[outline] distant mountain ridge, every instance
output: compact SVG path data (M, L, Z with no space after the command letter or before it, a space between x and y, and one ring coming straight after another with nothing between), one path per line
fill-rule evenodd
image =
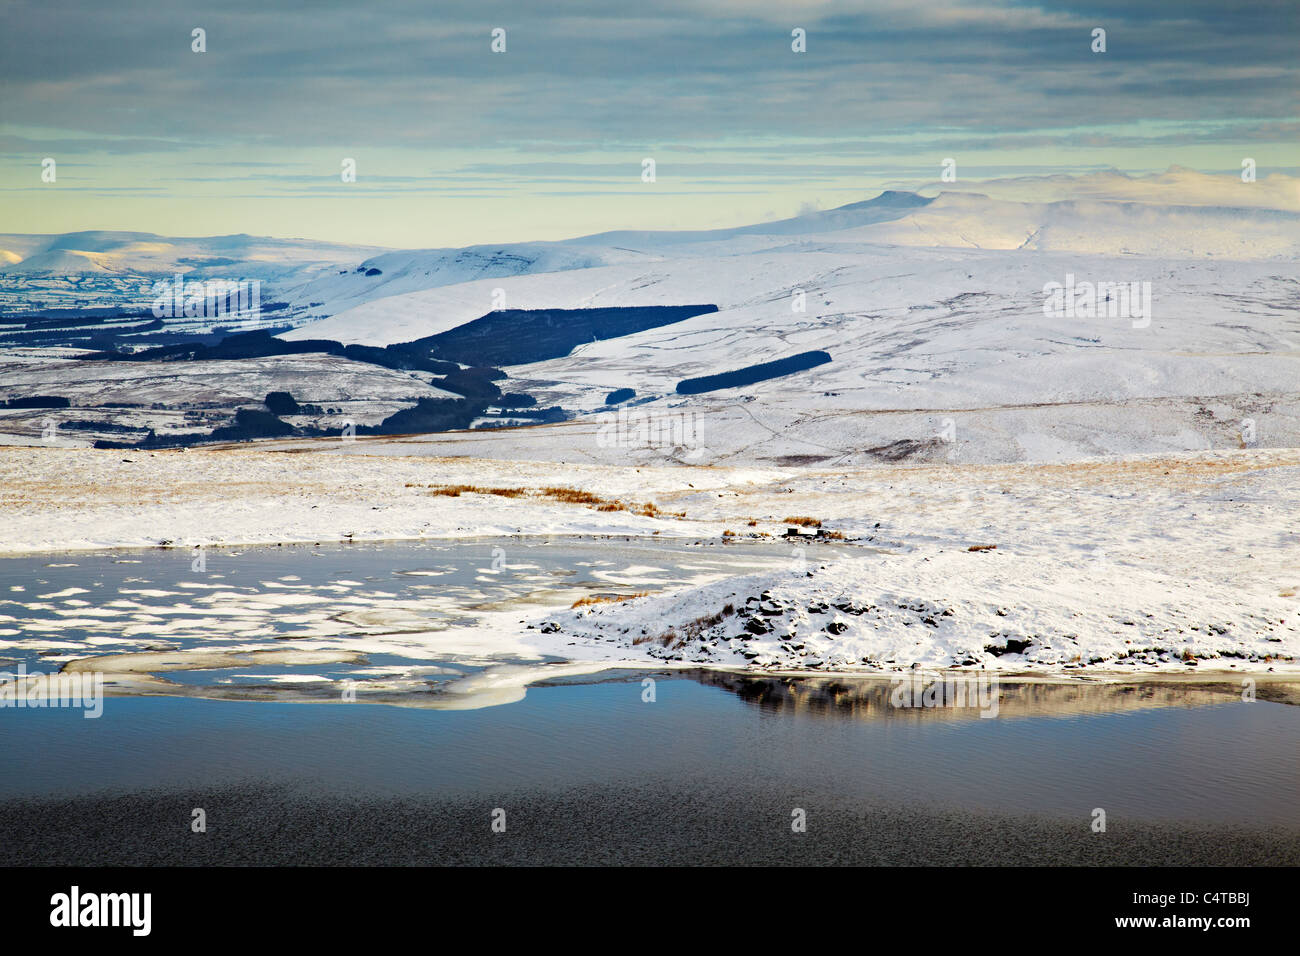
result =
M242 270L242 278L272 278L349 263L378 251L376 247L321 242L307 239L278 239L242 234L206 237L170 237L144 232L93 230L51 235L0 234L0 273L12 275L47 276L86 274L159 276L182 272L198 279L209 269L220 270L223 276L231 275L231 269Z
M663 231L618 230L570 239L408 250L239 235L199 238L171 238L139 232L88 231L52 236L0 235L0 276L35 280L72 274L112 278L117 275L258 278L269 284L263 297L286 303L296 326L385 303L403 304L408 296L455 287L474 299L457 312L462 322L500 307L487 295L523 277L623 267L634 270L653 286L657 264L692 258L824 251L841 254L853 247L915 247L1252 260L1300 259L1300 181L1277 174L1247 185L1237 177L1172 168L1164 173L1134 177L1112 169L1080 176L1059 175L936 185L938 196L890 188L872 198L776 220L720 229ZM601 304L585 300L594 290L553 301L508 301L506 308L581 308ZM664 302L712 301L716 296L703 288L687 295L671 294ZM440 330L422 327L399 335L408 338ZM332 329L330 337L350 339L346 329Z

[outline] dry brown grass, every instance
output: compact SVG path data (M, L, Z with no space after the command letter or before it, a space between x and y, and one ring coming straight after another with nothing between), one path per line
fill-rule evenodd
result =
M430 492L431 495L457 497L465 493L491 495L509 498L522 497L528 495L528 490L523 488L498 487L494 488L463 484L449 485L434 486Z
M973 545L966 549L970 552L978 552L994 550L998 547L994 544L985 544L983 545Z
M804 527L820 528L822 524L821 520L810 516L793 516L783 519L785 523Z
M682 519L686 517L686 512L663 511L652 502L627 504L616 499L608 499L587 491L568 487L552 486L535 489L512 487L487 487L464 484L440 485L420 485L407 483L406 487L429 487L431 495L457 497L463 494L475 494L490 495L508 498L535 497L544 497L558 502L584 505L602 512L616 512L625 511L652 518L670 517Z
M571 609L587 606L609 603L616 603L643 597L649 595L648 590L625 595L589 595L581 597L571 605Z
M733 604L727 604L721 611L714 614L699 617L682 625L682 634L678 636L677 629L671 628L660 637L659 641L664 647L677 648L685 645L688 641L696 639L707 629L717 625L725 618L735 613Z
M593 493L573 488L559 487L546 487L541 489L540 494L558 501L569 503L592 505L604 503L608 500L603 499Z

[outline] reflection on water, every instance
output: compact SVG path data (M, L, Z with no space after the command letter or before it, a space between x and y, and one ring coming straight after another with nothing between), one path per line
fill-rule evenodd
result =
M1093 807L1104 807L1121 835L1124 817L1226 824L1235 822L1300 828L1300 771L1294 744L1300 737L1300 708L1271 703L1149 707L1110 713L1055 713L1012 718L948 720L888 711L882 719L828 719L825 709L769 710L715 684L665 674L656 676L656 701L649 703L635 675L579 684L573 676L537 688L509 705L457 711L395 706L247 703L166 697L111 699L98 721L60 709L0 711L0 797L209 787L251 782L299 787L308 794L458 796L497 806L519 793L559 793L592 786L630 793L663 786L679 793L755 792L827 815L844 809L871 815L879 805L954 807L1062 815L1087 829Z
M1241 682L1168 678L1111 683L1088 681L1051 682L1036 677L1020 681L1005 676L980 687L978 675L903 675L897 678L819 677L763 677L703 671L694 676L706 686L720 687L768 713L864 720L904 719L945 721L979 719L983 715L1002 717L1059 716L1124 712L1170 707L1191 707L1244 702ZM1300 680L1254 678L1253 694L1259 700L1300 706ZM985 696L992 691L997 703L990 707Z
M1300 767L1295 759L1300 683L1255 674L1257 703L1245 706L1236 674L1117 682L1001 678L996 686L997 719L980 719L987 706L938 707L937 674L907 672L907 706L898 706L899 684L888 677L777 677L708 672L603 670L556 661L453 657L432 651L427 630L446 620L487 610L571 602L576 594L654 589L785 560L785 549L704 548L623 542L514 542L289 548L209 555L201 578L186 554L162 552L0 560L0 656L31 671L111 665L103 716L89 721L73 710L0 708L0 796L212 786L242 781L302 786L310 793L468 795L494 806L511 791L558 792L588 786L639 791L657 782L686 792L761 790L776 800L868 813L881 804L942 805L1061 815L1086 827L1092 807L1138 818L1300 825ZM343 681L366 682L367 692L351 704L339 691ZM505 567L492 570L492 551L506 547ZM656 694L648 701L641 681L654 677Z
M572 603L576 596L663 589L771 566L788 558L784 546L758 543L703 547L678 541L544 539L540 538L215 550L196 560L188 552L159 550L0 559L0 669L11 672L100 671L109 697L161 697L295 703L350 704L347 688L355 684L364 702L430 710L460 710L516 703L536 684L641 681L646 672L620 673L607 664L574 665L558 660L443 651L432 636L453 622L490 620L482 615L517 609L520 614ZM1101 714L1238 702L1244 694L1240 679L1210 675L1107 682L1087 679L993 678L980 672L906 673L896 678L856 676L792 677L690 672L701 685L725 690L765 713L870 720L949 722L984 718ZM1255 674L1253 690L1261 701L1300 704L1300 682ZM16 698L19 681L0 684L0 699Z

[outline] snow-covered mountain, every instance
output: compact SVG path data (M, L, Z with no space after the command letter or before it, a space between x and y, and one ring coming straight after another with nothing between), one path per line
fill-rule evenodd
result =
M1255 183L1175 169L1152 178L1107 173L955 186L932 197L892 190L865 201L769 223L695 232L620 231L565 241L384 252L244 237L197 240L91 233L33 244L30 237L3 237L24 263L73 254L109 257L104 268L175 267L226 256L243 269L284 267L273 293L292 303L284 314L301 324L281 337L384 347L446 332L494 311L711 304L719 310L643 331L585 342L561 357L507 367L513 389L578 416L568 423L469 439L431 435L430 451L460 453L466 441L476 454L592 460L663 459L664 449L601 444L596 433L611 390L632 388L640 415L705 416L698 461L1031 460L1199 448L1300 444L1300 201L1295 179L1274 175ZM832 360L789 376L687 397L676 392L681 380L738 369L817 350ZM1069 286L1070 306L1053 311L1044 292ZM335 403L322 379L322 394L297 395L304 402Z
M402 283L432 285L395 295L361 292L364 276L346 277L352 296L316 300L359 303L288 333L285 338L324 337L374 346L407 341L456 327L494 308L541 309L716 303L720 311L656 329L579 346L569 356L507 370L546 402L595 411L613 388L630 387L649 402L640 411L670 416L683 407L707 415L707 460L766 459L859 460L891 456L998 461L1300 441L1300 211L1234 202L1251 184L1176 170L1160 177L1132 178L1113 173L1036 184L1037 201L1010 201L1005 184L989 183L991 195L948 191L931 200L902 192L773 224L697 233L617 233L545 246L549 258L504 245L489 275L449 283L452 262L444 252L402 253ZM793 376L684 399L674 393L677 381L816 349L830 352L832 362ZM1147 283L1148 314L1123 317L1106 309L1045 315L1045 286L1070 283ZM591 432L574 425L517 437L506 454L610 458ZM1291 182L1276 176L1258 186L1288 208ZM1179 182L1189 184L1188 202L1170 201ZM516 254L515 274L503 275L502 261ZM1085 198L1067 198L1071 181Z
M368 258L354 270L321 276L285 294L302 316L327 316L396 296L483 280L594 269L617 265L638 266L676 256L720 255L768 248L788 242L791 238L818 235L897 219L929 204L931 200L909 192L887 191L873 199L782 220L727 229L694 231L617 231L555 242L525 242L443 249L386 252Z
M376 343L410 337L412 313L423 315L435 332L448 320L448 304L467 320L493 307L492 289L506 289L508 307L579 307L596 304L648 304L637 291L650 288L665 303L679 274L689 284L690 260L720 261L738 256L847 256L850 261L902 247L913 248L1040 251L1167 258L1295 261L1300 258L1300 180L1276 174L1249 185L1232 176L1212 176L1176 169L1156 177L1129 177L1117 172L985 183L960 189L945 185L936 197L889 190L872 199L779 221L726 229L686 232L619 231L564 241L385 253L371 257L349 273L322 275L287 293L301 315L337 317L303 334ZM735 303L796 286L808 269L776 268L762 290L749 283L715 282L714 302ZM607 268L625 267L614 273L591 272L576 282L557 278L553 285L523 284L524 302L511 296L516 284L470 285L482 281ZM620 303L606 279L612 277L631 298ZM1040 197L1028 202L1005 198L1015 192ZM684 290L677 301L702 301ZM404 297L434 289L427 297Z
M334 265L349 265L377 251L375 247L337 244L300 239L279 239L241 235L189 238L166 237L150 233L118 231L86 231L54 235L0 234L0 272L10 276L42 277L86 274L125 276L170 275L179 271L193 277L237 275L241 278L284 279L291 276L303 277Z

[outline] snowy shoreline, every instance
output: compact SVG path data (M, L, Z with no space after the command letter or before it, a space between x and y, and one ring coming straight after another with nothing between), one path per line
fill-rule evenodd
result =
M1039 465L883 467L836 471L792 468L626 467L383 454L284 453L245 447L153 454L64 449L1 448L3 556L68 554L84 549L238 547L391 540L472 541L494 537L607 540L629 537L725 550L724 541L760 541L783 559L780 569L568 610L484 617L477 626L429 636L438 653L457 653L459 644L490 655L493 647L570 660L689 666L762 673L1025 672L1071 675L1300 671L1300 574L1293 559L1300 545L1300 450L1288 449L1227 451ZM876 551L859 557L783 535L797 516ZM567 500L556 487L589 495Z
M896 673L920 668L931 673L1044 672L1082 675L1105 671L1127 674L1197 670L1225 672L1299 670L1300 630L1285 598L1265 605L1230 601L1223 595L1181 595L1171 602L1158 597L1177 585L1132 567L1097 568L1091 583L1067 593L1061 573L1046 582L1026 584L1027 563L1012 556L946 550L851 558L779 574L761 573L623 602L599 604L549 616L541 626L583 642L606 643L659 660L746 671L820 673Z

